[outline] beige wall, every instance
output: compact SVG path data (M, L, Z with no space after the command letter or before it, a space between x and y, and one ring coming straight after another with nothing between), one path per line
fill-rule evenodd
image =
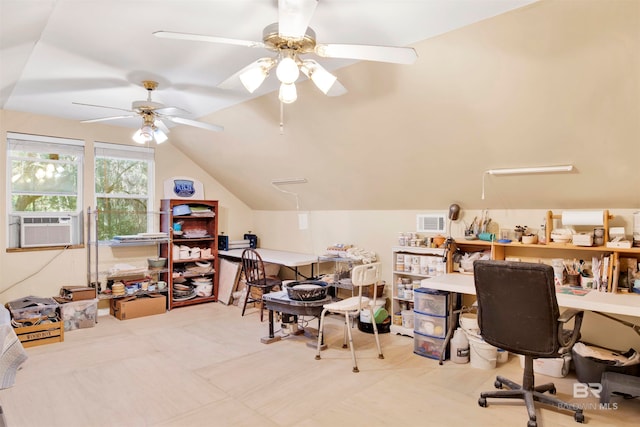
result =
M327 247L337 243L352 244L363 249L375 252L383 264L383 279L390 285L392 276L392 247L398 244L397 236L399 232L416 231L416 214L435 212L427 210L419 211L410 211L387 210L383 211L309 211L309 228L305 230L298 230L298 211L254 211L255 232L258 234L261 247L318 254L324 254ZM640 348L640 337L629 328L613 321L587 312L583 332L583 339L592 343L618 349ZM544 221L547 209L559 214L563 210L551 208L535 210L489 210L488 214L494 225L494 231L504 228L512 229L516 225L526 225L537 230ZM615 217L611 221L611 226L624 226L629 235L633 226L633 214L636 210L609 210ZM470 223L475 216L480 216L482 212L478 210L464 210L464 205L459 220L452 224L452 237L463 237L464 223ZM619 317L637 324L639 318ZM322 272L330 272L331 264L324 264ZM594 205L591 209L607 209L605 207ZM554 220L555 227L560 227L558 220ZM629 295L629 298L640 298L636 295ZM551 262L544 258L542 262Z
M35 251L6 253L6 203L2 202L0 208L0 302L4 304L8 301L30 295L47 297L57 295L61 285L85 285L87 281L87 248L78 249ZM83 124L73 121L0 110L0 162L6 171L6 132L16 132L70 138L84 140L86 145L86 159L84 173L84 210L86 226L86 207L93 205L93 189L90 183L94 182L92 153L94 141L124 144L131 144L132 129L103 125ZM205 198L220 201L219 230L230 235L240 234L252 228L252 214L250 209L229 191L212 178L169 142L156 147L155 211L159 209L160 201L163 197L163 180L175 176L188 176L201 180L204 184ZM155 246L134 248L119 248L101 247L99 252L100 270L104 271L116 263L126 263L137 266L145 266L147 257L155 254ZM1 185L2 201L7 198L5 185Z

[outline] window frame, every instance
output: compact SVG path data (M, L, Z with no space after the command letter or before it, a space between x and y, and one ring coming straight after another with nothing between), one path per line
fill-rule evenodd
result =
M150 213L154 212L155 190L155 149L148 147L139 147L121 144L101 142L95 142L93 155L94 163L93 167L94 173L93 198L94 206L98 207L98 199L147 199L147 223L146 232L153 232L154 225L157 223L154 217ZM96 190L98 160L102 158L124 160L147 161L147 195L137 195L113 193L101 193ZM96 230L97 236L100 230Z
M16 218L22 218L28 216L49 216L68 215L73 217L73 244L81 244L83 240L83 225L82 216L84 201L84 171L86 158L85 151L85 144L84 140L14 132L6 132L6 183L5 187L6 195L5 205L6 207L7 231L6 239L7 249L33 249L31 248L21 248L20 239L21 220L16 221ZM21 150L21 145L34 152L48 153L69 154L77 155L77 159L72 162L76 168L76 182L75 191L76 205L74 210L38 211L22 211L14 210L13 199L15 194L25 193L20 191L14 192L12 180L12 162L17 161L28 161L32 159L13 155L12 152ZM44 196L51 195L70 195L66 192L54 192L50 191L40 194ZM40 158L34 158L32 162L45 161ZM12 229L14 225L18 225L17 230Z

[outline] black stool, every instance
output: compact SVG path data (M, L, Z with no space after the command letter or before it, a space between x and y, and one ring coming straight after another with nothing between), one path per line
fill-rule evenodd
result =
M615 392L627 394L633 396L640 396L640 377L608 371L602 373L601 382L602 388L600 396L600 403L609 404L611 394Z

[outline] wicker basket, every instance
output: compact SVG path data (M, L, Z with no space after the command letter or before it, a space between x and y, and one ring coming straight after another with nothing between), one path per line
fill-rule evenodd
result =
M299 282L293 282L286 285L287 293L290 299L302 301L311 301L320 300L326 298L329 288L328 283L321 281L303 281Z

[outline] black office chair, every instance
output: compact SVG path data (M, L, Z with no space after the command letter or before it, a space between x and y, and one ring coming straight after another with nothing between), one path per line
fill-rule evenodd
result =
M516 262L480 260L474 262L474 276L478 307L478 320L481 334L485 341L494 346L525 357L525 364L522 385L500 376L496 378L494 386L500 390L504 384L510 389L482 392L478 401L481 407L487 407L487 398L500 398L523 399L529 415L528 427L537 427L534 400L557 408L573 411L575 420L580 423L584 422L584 416L581 409L576 405L564 402L545 393L556 394L556 389L553 383L535 386L534 381L533 360L539 358L556 358L570 351L578 338L584 312L572 309L567 310L560 315L555 292L553 267L543 264ZM564 326L570 319L574 319L573 330L565 330Z
M258 252L250 248L246 248L242 254L242 263L247 287L242 312L243 317L248 303L259 303L260 307L260 320L263 321L263 304L262 295L271 292L274 287L283 285L280 278L267 277L262 259ZM252 296L252 288L259 289L259 296Z

